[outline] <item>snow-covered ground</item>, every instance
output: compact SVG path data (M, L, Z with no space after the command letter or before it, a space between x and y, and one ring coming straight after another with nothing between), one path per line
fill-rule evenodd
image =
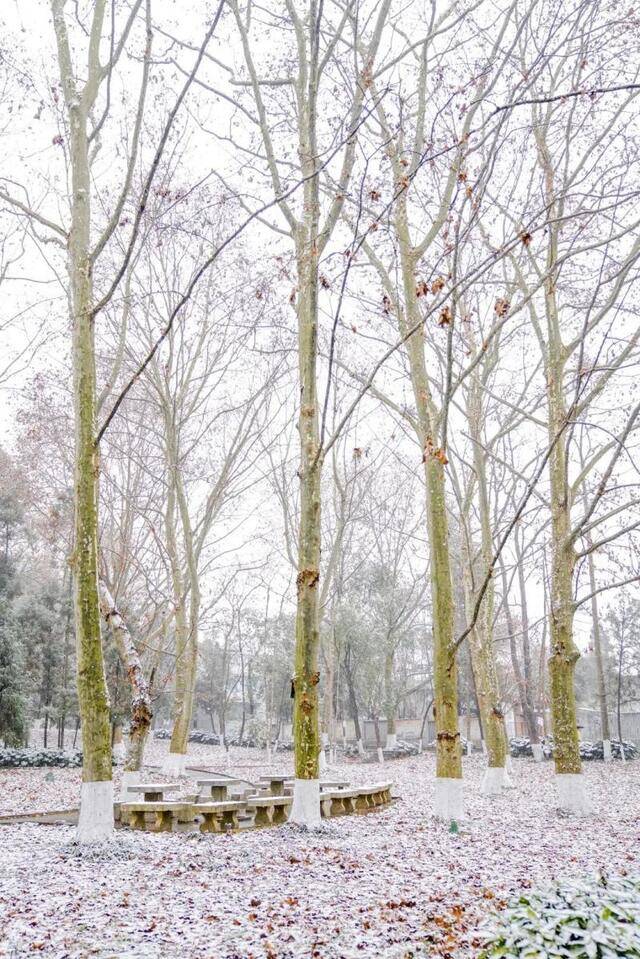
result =
M585 774L599 814L593 818L569 821L555 813L551 763L515 760L515 790L486 799L479 792L483 763L481 756L465 759L467 822L457 836L432 819L434 758L426 755L380 766L341 765L328 771L356 782L393 778L403 798L382 811L330 820L319 834L304 834L289 826L225 836L118 832L114 842L101 849L83 851L73 844L73 827L26 825L3 826L0 868L0 956L96 957L103 959L278 959L374 957L476 957L473 931L488 912L514 891L558 877L605 871L637 873L640 844L640 763L586 764ZM61 807L78 803L79 770L54 770L54 782L45 782L46 770L0 771L0 812ZM265 772L258 751L234 750L231 769L249 778ZM213 761L224 772L219 749L193 746L199 764ZM148 757L154 762L167 748L166 743L153 743ZM290 771L290 754L268 769Z

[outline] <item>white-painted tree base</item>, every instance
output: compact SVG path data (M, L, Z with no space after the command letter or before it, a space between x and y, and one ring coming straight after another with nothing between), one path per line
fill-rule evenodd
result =
M164 759L162 763L162 770L163 774L179 777L185 775L185 770L187 758L187 754L173 753L170 752Z
M121 796L129 801L140 798L138 793L129 792L129 787L132 786L137 785L142 782L142 775L140 770L124 770L121 783Z
M391 750L397 747L397 733L390 733L392 734L387 734L386 739L386 747L384 748Z
M538 743L532 744L532 749L533 757L536 762L542 762L544 758L542 744Z
M603 740L603 757L605 762L612 762L612 757L611 744L610 740Z
M293 801L289 818L290 822L310 828L317 828L321 823L320 796L320 780L304 780L295 778L294 782Z
M561 810L574 815L591 815L594 811L593 804L588 794L583 774L556 774L555 778L559 804Z
M357 741L357 745L358 753L363 758L366 754L363 743L362 739L358 739Z
M118 764L120 764L124 761L126 754L126 747L124 742L121 741L114 744L112 748L112 753L114 761Z
M77 838L79 842L86 843L101 842L112 838L114 831L114 807L113 782L111 780L98 782L83 782L81 788L81 796L79 817L77 829Z
M506 767L488 767L485 771L481 785L481 793L484 795L493 795L500 794L503 789L515 788Z
M471 742L467 742L466 749L466 755L471 757L473 749Z
M435 786L434 814L436 818L448 822L452 820L459 821L463 816L463 780L443 777L436 777Z
M512 758L510 753L507 749L505 760L505 768L508 775L511 776L514 770Z
M324 748L322 748L319 753L318 759L319 763L319 770L320 774L326 773L327 767L327 762L326 753Z
M484 756L487 756L488 752L486 744L484 740L482 738L481 743L482 752Z
M383 751L382 747L377 747L377 758L379 763L384 763L384 758Z

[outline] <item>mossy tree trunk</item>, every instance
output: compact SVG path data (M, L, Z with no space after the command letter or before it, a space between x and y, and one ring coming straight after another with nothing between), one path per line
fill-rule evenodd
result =
M83 784L106 783L112 780L110 709L102 652L98 576L98 493L99 459L96 438L96 378L94 333L92 260L90 251L91 211L90 201L91 193L88 128L88 117L97 93L99 79L95 37L100 38L105 2L97 2L92 27L93 46L90 52L90 74L82 92L76 89L69 42L61 1L53 0L52 7L61 79L69 121L71 180L71 225L68 242L68 258L71 293L73 335L72 353L75 438L74 471L74 548L73 557L78 697L83 749ZM111 810L111 826L105 820L102 827L107 833L114 822Z
M582 771L579 748L579 735L577 725L574 682L575 667L580 655L573 637L573 624L575 608L573 596L573 580L576 556L571 539L571 507L566 446L564 434L567 418L563 394L565 352L560 337L553 278L547 284L546 301L550 338L546 372L549 425L548 434L552 448L549 460L550 494L552 519L551 530L550 647L549 669L550 675L550 693L554 746L555 769L558 774L578 774Z
M300 504L294 685L294 723L295 773L297 779L316 780L319 774L318 757L320 747L318 706L319 592L321 540L321 459L319 455L319 419L316 374L317 348L317 306L318 278L314 228L317 224L317 179L308 182L305 200L308 220L298 259L298 274L300 281L298 308L300 404L298 423L300 442Z
M506 738L493 639L494 604L495 590L492 572L493 548L491 512L486 471L486 456L482 423L482 385L478 369L472 375L467 394L466 411L472 445L474 474L480 523L481 548L478 580L482 582L489 575L483 602L478 615L475 627L468 636L476 693L487 752L489 769L503 769L506 761ZM472 533L465 515L467 525L466 572L466 597L468 617L471 621L474 603L475 583L472 550Z
M434 706L436 730L436 776L445 779L463 779L458 718L457 661L454 638L455 623L448 519L446 501L446 454L438 445L440 416L433 400L426 367L423 329L417 329L406 344L424 466L432 600L434 644ZM419 324L420 316L416 288L416 253L411 244L406 205L406 192L402 192L396 203L396 226L402 270L404 307L396 301L398 325L402 335Z

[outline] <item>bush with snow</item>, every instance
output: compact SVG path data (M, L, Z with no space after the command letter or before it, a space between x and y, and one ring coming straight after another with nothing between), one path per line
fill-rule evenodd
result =
M492 919L484 937L485 947L480 959L570 959L614 959L618 957L640 957L640 877L600 877L576 882L565 881L543 891L523 894Z
M625 759L629 760L638 758L640 752L635 744L628 741L621 741L611 740L611 754L613 759L621 759L623 749ZM586 761L597 760L604 761L604 747L602 741L591 742L586 740L580 742L580 753L581 759ZM513 758L529 757L533 755L531 743L527 737L519 737L510 739L510 753ZM554 745L551 737L540 740L545 758L552 758Z
M44 767L48 766L61 767L80 767L82 763L82 753L77 751L69 752L58 750L26 748L6 748L0 748L0 767Z

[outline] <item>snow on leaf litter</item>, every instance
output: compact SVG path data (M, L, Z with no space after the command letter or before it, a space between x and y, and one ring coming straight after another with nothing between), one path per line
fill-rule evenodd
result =
M149 833L118 829L112 842L91 848L77 846L71 825L5 824L0 889L0 956L96 957L103 959L354 959L360 957L472 959L479 951L478 929L487 916L519 891L545 886L550 880L606 873L622 875L637 873L640 844L640 764L588 764L584 771L597 814L576 822L556 812L552 763L514 762L515 789L490 798L479 795L484 763L480 756L464 759L466 817L454 832L431 816L434 792L434 757L428 754L378 766L344 762L329 771L354 783L393 778L400 799L379 811L333 819L315 833L288 826L220 835ZM79 801L80 770L56 769L54 782L46 780L47 769L0 770L0 813L70 807ZM225 768L217 751L194 745L189 760L248 777L289 771L290 755L266 768L263 753L239 749ZM166 746L156 742L150 749L149 762Z

